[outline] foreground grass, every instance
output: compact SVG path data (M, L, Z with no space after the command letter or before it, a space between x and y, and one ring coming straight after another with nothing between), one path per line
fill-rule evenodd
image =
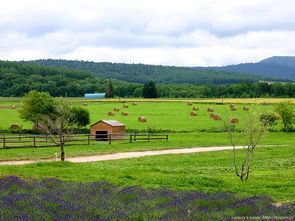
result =
M241 197L247 197L255 195L267 195L279 202L295 202L295 145L285 147L262 147L256 149L252 169L248 182L242 182L234 174L232 162L232 151L222 151L187 154L154 156L112 161L108 161L87 163L72 163L66 162L40 163L18 166L0 166L0 176L12 175L16 175L26 179L34 178L39 180L52 177L68 181L90 182L95 181L106 181L118 186L129 186L138 185L152 188L165 187L176 190L198 190L206 193L223 192L232 192L236 193ZM241 159L244 155L243 150L240 150L238 156Z
M69 146L65 147L66 157L81 156L122 152L157 150L180 148L198 147L221 146L229 146L230 144L227 133L170 133L168 142L164 141L138 142L129 143L128 141L124 142L113 142L111 145L107 144L77 145ZM29 148L7 149L0 149L0 161L15 160L26 160L49 159L53 159L56 152L59 157L60 150L59 147L40 147L38 148ZM295 145L294 133L267 133L260 144L263 145Z

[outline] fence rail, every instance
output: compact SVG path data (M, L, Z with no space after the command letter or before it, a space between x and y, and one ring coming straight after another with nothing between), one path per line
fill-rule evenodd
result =
M132 143L133 142L141 141L164 140L168 141L168 135L160 134L123 134L112 133L108 134L98 134L94 135L88 134L84 134L68 135L66 136L68 140L64 145L79 145L102 144L106 144L106 143L110 144L114 141L123 141ZM7 134L3 134L0 137L0 149L17 148L33 147L37 148L38 147L57 146L49 136L39 135L18 135L18 136ZM58 139L58 135L53 138Z

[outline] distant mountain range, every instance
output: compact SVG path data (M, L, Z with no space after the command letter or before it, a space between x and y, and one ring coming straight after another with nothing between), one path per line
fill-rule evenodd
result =
M275 56L263 60L259 62L255 63L245 63L234 65L230 65L219 67L193 67L196 69L202 70L206 69L215 70L222 70L231 72L235 72L251 74L256 75L258 74L287 79L291 79L295 80L295 56Z
M105 79L110 78L128 82L141 83L145 83L149 81L153 81L157 83L168 84L216 84L214 85L223 84L231 84L245 82L255 82L260 80L269 81L289 81L287 80L283 80L284 76L277 76L242 73L238 70L228 70L224 67L202 68L180 67L155 65L135 64L114 63L104 62L95 62L72 60L64 60L44 59L40 60L26 61L26 63L37 65L48 66L87 71L92 72L94 75Z

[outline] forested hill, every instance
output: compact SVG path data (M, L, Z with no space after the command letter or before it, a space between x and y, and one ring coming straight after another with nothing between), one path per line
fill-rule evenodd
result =
M89 72L77 70L72 70L61 68L51 67L47 67L36 65L25 64L18 62L4 61L0 61L0 96L22 96L30 90L47 91L53 96L82 96L86 93L98 91L104 92L105 80L93 76L93 74Z
M232 72L233 71L242 73L255 74L261 74L280 78L291 79L295 80L295 57L291 56L274 56L276 57L271 57L263 60L257 63L244 63L235 65L231 65L220 67L195 67L202 70L206 69L223 70Z
M172 83L177 84L181 83L194 84L230 84L244 82L252 82L260 80L278 81L278 79L273 77L258 75L241 74L241 73L218 70L196 70L191 68L167 66L136 64L111 63L105 62L97 62L65 60L59 60L47 59L45 60L26 61L26 63L48 66L61 67L74 69L91 71L93 73L102 78L109 78L138 83L145 83L151 80L157 83L171 84Z

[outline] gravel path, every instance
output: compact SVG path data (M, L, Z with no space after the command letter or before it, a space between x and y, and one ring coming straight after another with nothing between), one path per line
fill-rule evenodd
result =
M132 158L155 155L168 154L183 154L187 153L206 152L211 151L228 150L234 148L231 146L224 146L220 147L201 147L189 148L179 149L157 150L151 151L129 152L122 152L110 154L102 154L98 155L84 156L70 157L66 158L66 161L79 163L77 162L91 162L98 161L113 160L131 158ZM48 159L44 160L32 160L10 161L4 161L0 162L0 165L20 165L33 163L40 162L45 162L56 161L53 159ZM241 146L237 146L236 149L240 149L244 147Z

